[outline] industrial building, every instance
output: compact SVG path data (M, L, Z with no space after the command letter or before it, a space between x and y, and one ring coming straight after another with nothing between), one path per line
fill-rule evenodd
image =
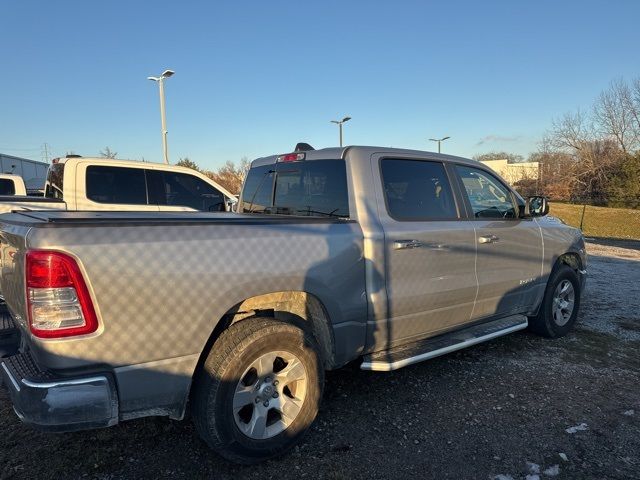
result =
M22 177L25 183L28 192L31 191L43 190L49 165L44 162L27 159L0 153L0 173L9 173L18 175Z

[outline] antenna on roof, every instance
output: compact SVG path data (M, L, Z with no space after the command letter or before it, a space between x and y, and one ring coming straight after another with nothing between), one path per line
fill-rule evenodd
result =
M295 147L294 152L298 152L311 151L315 150L312 146L307 143L302 142L298 143L297 143Z

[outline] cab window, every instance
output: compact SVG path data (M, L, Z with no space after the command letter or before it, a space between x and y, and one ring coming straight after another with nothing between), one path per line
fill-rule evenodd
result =
M503 218L510 219L517 218L517 211L513 201L513 197L508 188L504 185L495 177L489 173L479 169L462 165L456 165L456 169L461 179L467 197L471 206L472 211L475 218Z
M383 159L381 163L381 171L385 197L389 215L396 220L405 221L420 221L458 219L457 210L449 181L443 163L429 161L400 159Z
M0 179L0 195L14 195L15 193L15 185L13 180L9 179Z
M263 213L285 215L330 217L345 218L349 216L349 204L345 161L336 159L276 163L250 168L244 186L239 211L247 213Z
M200 211L225 211L225 199L223 194L211 185L200 178L193 175L177 172L154 170L148 170L147 174L155 189L154 199L157 204L163 206L177 206L188 207Z
M146 182L144 169L135 168L104 166L88 166L86 172L86 194L88 199L98 203L113 204L144 205L148 205Z

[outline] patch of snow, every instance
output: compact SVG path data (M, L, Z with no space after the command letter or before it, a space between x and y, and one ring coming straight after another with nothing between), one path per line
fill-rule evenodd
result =
M514 479L511 475L499 474L494 477L494 480L514 480Z
M559 465L556 464L544 470L544 475L552 477L559 475L560 471Z
M564 461L567 462L568 460L568 458L566 454L564 453L559 453L560 458Z
M635 411L632 409L628 410L622 413L624 414L622 415L631 416L635 414Z
M529 473L534 474L539 474L540 472L540 465L530 462L527 461L526 464Z
M528 474L525 478L525 480L540 480L540 476L537 474Z
M588 430L588 426L585 422L580 424L572 427L567 428L565 431L570 434L574 434L578 432L579 431L583 431Z

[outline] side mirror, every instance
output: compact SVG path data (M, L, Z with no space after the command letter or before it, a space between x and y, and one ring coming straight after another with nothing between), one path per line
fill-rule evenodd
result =
M539 217L547 215L549 212L549 205L546 197L540 196L534 196L528 198L526 202L525 211L525 215L531 217Z
M238 200L236 199L227 198L226 201L226 211L231 212L236 212L238 203Z

